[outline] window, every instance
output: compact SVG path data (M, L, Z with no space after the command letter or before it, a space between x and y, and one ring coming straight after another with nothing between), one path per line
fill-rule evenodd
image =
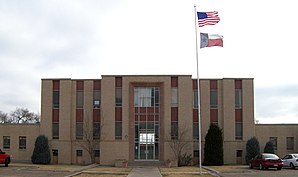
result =
M140 133L140 144L154 144L155 142L155 134L153 133Z
M273 144L275 150L277 150L277 137L270 137L270 139L269 139Z
M198 122L194 122L193 125L193 139L195 140L199 140L199 127Z
M94 80L93 83L93 108L100 108L101 104L101 90L100 92L101 86L101 81L99 80Z
M174 87L176 88L171 88L171 106L173 107L177 107L178 105L178 88Z
M100 157L100 150L94 150L94 151L93 154L94 152L94 157Z
M3 136L3 148L6 149L10 149L10 136Z
M53 125L52 130L53 131L52 134L53 139L59 139L59 123L52 123L52 127Z
M19 136L19 149L26 149L26 136Z
M93 124L93 139L100 139L100 122L96 122L94 123Z
M235 108L240 109L242 106L242 90L240 89L236 89L235 92Z
M213 108L217 108L218 106L218 99L217 90L211 90L210 93L210 107Z
M115 139L122 139L122 121L116 121L115 124Z
M79 108L83 108L84 100L84 92L82 91L77 91L76 94L76 107Z
M53 108L59 108L59 91L53 91Z
M236 153L236 157L242 157L242 152L244 151L240 150L237 150Z
M236 122L235 127L235 135L236 133L235 138L237 140L242 140L243 138L243 126L242 122Z
M100 108L101 102L100 98L101 96L101 92L98 90L97 90L93 92L93 107L96 108Z
M137 107L150 107L159 106L159 88L150 88L138 87L134 89L134 106Z
M83 123L81 122L77 122L76 125L76 139L81 139L79 140L83 139Z
M171 122L171 139L178 139L178 122Z
M82 157L83 155L83 150L77 150L76 153L77 157Z
M286 144L287 142L287 150L294 150L294 137L287 137L286 142L287 140Z
M198 108L198 92L199 91L195 90L193 92L193 106L194 108Z
M116 107L121 107L122 105L122 88L121 87L117 87L115 91L116 98L115 102L116 100Z
M52 149L52 153L54 157L58 157L58 150L56 149Z

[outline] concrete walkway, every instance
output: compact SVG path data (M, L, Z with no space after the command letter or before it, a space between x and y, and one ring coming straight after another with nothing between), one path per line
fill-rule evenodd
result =
M156 167L134 167L127 177L162 177L158 168Z

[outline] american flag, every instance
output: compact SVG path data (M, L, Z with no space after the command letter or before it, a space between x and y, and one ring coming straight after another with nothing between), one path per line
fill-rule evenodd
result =
M197 12L198 20L199 27L202 27L206 25L214 25L220 21L220 19L218 15L218 12L216 11L212 11L214 12Z

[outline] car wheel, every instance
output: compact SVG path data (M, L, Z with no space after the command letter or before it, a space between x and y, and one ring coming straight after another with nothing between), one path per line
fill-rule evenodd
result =
M259 169L261 170L265 169L264 168L262 164L259 164Z
M277 170L281 170L281 167L278 167Z
M252 163L249 163L249 168L252 169L253 169Z
M7 158L4 163L6 168L7 166L8 168L9 160L9 159Z
M290 163L290 168L295 169L295 165L294 167L293 163Z

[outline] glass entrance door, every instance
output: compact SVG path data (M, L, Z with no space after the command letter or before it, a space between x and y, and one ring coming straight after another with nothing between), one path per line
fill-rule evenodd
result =
M140 133L140 138L139 144L140 148L140 160L154 160L154 151L155 151L154 147L155 139L154 132L150 132L152 133Z
M159 108L159 88L155 87L135 87L134 90L134 107L135 129L135 137L134 154L135 160L159 160L159 119L160 115Z

